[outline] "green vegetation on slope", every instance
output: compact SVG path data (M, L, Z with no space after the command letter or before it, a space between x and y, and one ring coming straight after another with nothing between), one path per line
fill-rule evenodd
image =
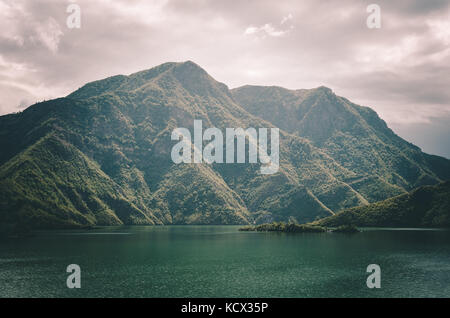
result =
M450 227L450 181L432 186L423 186L408 193L366 206L356 207L345 210L333 216L325 218L312 223L316 225L333 227L345 224L350 224L358 226L375 227Z
M193 62L169 63L127 76L120 75L87 84L67 97L36 104L17 114L0 116L0 223L44 228L122 224L243 224L279 221L309 222L332 215L342 210L402 194L419 185L434 184L450 178L450 160L424 154L419 149L396 136L371 109L355 105L343 98L336 96L327 88L293 91L278 88L246 87L230 91L225 85L216 81ZM260 175L259 164L222 164L174 165L170 157L170 151L175 142L171 141L170 134L176 126L191 129L195 119L202 119L204 128L215 127L223 130L230 127L280 127L280 170L275 175Z
M434 184L450 179L450 160L422 153L419 148L398 137L372 109L356 105L344 98L337 96L329 89L324 87L308 90L289 90L278 87L244 86L232 90L233 97L249 112L268 121L292 134L307 138L313 145L332 158L337 164L351 172L339 180L370 202L374 202L404 193L419 186ZM336 197L334 191L329 199L326 191L319 190L314 193L324 204L335 211L355 205L356 201L345 205L340 202L332 202Z

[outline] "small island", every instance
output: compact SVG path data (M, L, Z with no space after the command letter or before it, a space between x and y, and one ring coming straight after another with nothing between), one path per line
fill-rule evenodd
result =
M272 223L268 223L252 226L246 226L239 228L239 231L246 231L269 232L275 232L298 233L322 233L326 232L341 233L346 233L351 234L361 232L356 226L352 225L343 225L338 227L334 229L329 229L325 227L317 225L305 224L288 223L280 222L274 222Z
M272 222L274 223L269 223L252 226L246 226L239 229L241 231L247 231L270 232L278 232L299 233L319 233L326 232L327 228L320 226L304 224L289 223L279 222Z

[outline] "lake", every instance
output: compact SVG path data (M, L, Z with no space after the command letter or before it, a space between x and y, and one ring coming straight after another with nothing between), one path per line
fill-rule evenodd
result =
M7 297L450 297L450 231L443 230L393 229L363 229L362 233L352 235L332 233L298 234L278 233L238 232L238 226L123 226L101 228L85 231L65 231L41 232L30 238L0 240L0 297ZM70 264L78 264L81 268L81 289L66 288L66 267ZM381 268L381 289L369 289L366 285L368 264L378 264Z

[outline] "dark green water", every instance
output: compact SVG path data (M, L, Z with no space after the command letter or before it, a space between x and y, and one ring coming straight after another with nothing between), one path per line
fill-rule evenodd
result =
M163 227L122 227L106 228L89 231L44 232L32 238L0 241L0 297L247 297L450 297L450 232L441 230L419 230L367 229L362 233L351 235L326 233L320 234L298 234L238 232L236 226L167 226ZM66 266L73 263L81 266L81 289L67 289L66 284ZM366 285L366 266L373 263L379 264L381 268L381 289L369 289Z

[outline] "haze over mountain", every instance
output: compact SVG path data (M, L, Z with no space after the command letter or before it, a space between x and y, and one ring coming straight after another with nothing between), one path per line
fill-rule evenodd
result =
M308 90L289 90L278 87L264 87L246 86L231 90L224 84L217 82L195 63L189 61L182 63L166 63L151 69L125 76L120 75L87 84L66 97L36 104L19 113L0 117L0 223L28 224L38 228L125 224L240 224L278 220L305 222L332 215L340 210L386 199L423 185L431 185L450 179L450 160L423 153L420 149L397 136L373 110L353 104L324 87ZM280 127L280 170L274 175L260 175L259 164L174 164L169 154L174 143L169 136L176 127L192 128L194 119L202 119L204 128Z

